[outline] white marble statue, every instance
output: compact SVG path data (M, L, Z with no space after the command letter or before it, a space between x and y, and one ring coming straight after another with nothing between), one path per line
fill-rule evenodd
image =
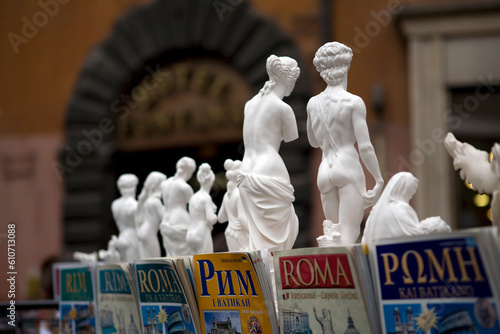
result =
M329 220L323 220L323 228L324 234L316 239L319 247L332 247L341 245L341 223L334 223Z
M116 247L120 253L122 261L130 262L139 259L139 242L137 236L137 230L135 222L135 214L137 209L136 190L138 179L134 174L123 174L118 178L117 185L120 192L121 196L113 201L111 207L113 217L119 232L118 238L116 241Z
M200 189L190 198L189 203L190 225L186 236L186 240L193 254L206 254L214 252L212 236L213 225L217 223L216 206L213 202L210 195L210 191L215 180L215 176L209 164L204 163L198 168L197 179L200 185Z
M225 236L227 245L229 251L245 251L249 250L249 235L248 226L238 188L236 184L241 161L228 159L224 162L224 167L226 171L227 185L227 190L223 198L221 206L218 215L218 221L221 223L228 222L228 225L225 231Z
M278 153L281 141L289 142L298 138L298 131L295 116L291 107L282 101L283 97L290 95L300 74L300 70L295 60L288 57L278 57L272 54L267 60L266 67L269 79L259 93L246 103L244 110L243 137L245 151L237 182L246 218L248 222L250 235L249 246L251 250L260 250L265 249L274 250L291 249L296 239L298 232L298 220L293 206L294 192L287 169L281 157Z
M193 189L187 182L192 176L196 168L196 163L192 158L184 157L177 162L175 175L162 182L161 187L162 198L165 208L165 212L160 226L160 230L167 256L173 256L192 255L191 250L186 241L186 234L190 224L190 219L187 207L190 199L193 194Z
M100 261L108 263L117 262L121 262L121 257L120 253L116 247L116 241L119 239L114 234L108 242L108 249L102 249L97 252L96 251L89 253L82 252L76 251L73 254L73 258L81 263L94 264L98 263Z
M374 204L381 193L384 183L375 152L370 140L366 119L366 108L362 98L347 92L347 76L352 56L352 49L338 42L328 42L317 50L313 63L327 85L326 89L318 95L310 99L307 106L307 131L309 142L315 148L322 148L322 161L318 169L317 183L321 196L322 206L326 219L341 224L341 238L342 244L352 244L356 242L360 232L360 226L364 213L364 209ZM372 190L366 191L365 177L359 156L376 183ZM355 147L357 143L359 155Z
M362 240L363 244L374 243L382 239L426 234L450 232L451 228L439 217L431 217L420 222L417 214L409 203L418 188L418 180L410 172L399 172L392 177L389 181L378 201L373 208L367 220Z
M161 200L161 191L160 187L162 182L166 180L166 175L156 171L152 171L147 177L144 183L143 189L138 197L138 206L135 217L137 226L138 228L137 233L139 241L139 255L141 259L157 257L160 257L161 253L160 244L157 236L159 229L160 222L161 222L165 213L165 209Z
M98 261L98 253L96 252L87 253L78 251L74 251L76 252L73 252L73 258L78 261L85 264L96 264Z
M490 163L488 152L477 149L469 144L458 141L452 133L448 133L444 141L445 148L453 159L453 165L456 170L460 170L460 177L468 182L472 185L473 189L481 193L492 195L493 197L490 203L493 224L498 227L500 232L500 143L495 143L492 148L492 159Z
M121 257L120 253L117 248L117 242L118 238L116 235L112 235L109 241L108 242L108 246L106 250L99 250L98 254L99 258L99 260L106 263L110 263L117 262L121 261Z

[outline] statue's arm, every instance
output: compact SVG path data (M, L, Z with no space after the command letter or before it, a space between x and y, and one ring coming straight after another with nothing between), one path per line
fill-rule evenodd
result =
M182 185L182 193L184 197L184 199L186 203L189 202L190 198L193 196L194 192L190 185L186 183Z
M160 199L155 199L154 204L154 212L157 221L161 221L164 215L166 210Z
M204 204L205 210L205 216L207 217L207 221L212 225L216 223L217 221L217 216L214 209L215 206L211 200L207 200Z
M362 99L358 97L355 98L353 113L352 115L353 127L361 158L366 167L375 180L376 184L373 190L375 197L378 197L382 189L384 182L380 170L379 164L372 144L370 140L368 128L366 121L366 107Z
M285 104L283 112L282 127L283 141L288 142L295 140L299 137L298 135L298 131L296 119L293 110L289 105Z
M227 194L225 194L222 201L220 209L218 213L218 221L222 223L228 221L228 216L226 211L226 207L228 204L228 198Z
M315 136L311 118L311 114L318 111L314 110L314 106L313 99L310 99L308 103L306 108L307 112L307 134L309 142L312 147L316 148L320 147L319 143Z

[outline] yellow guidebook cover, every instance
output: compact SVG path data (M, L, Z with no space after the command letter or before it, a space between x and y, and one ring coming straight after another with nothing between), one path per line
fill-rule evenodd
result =
M258 334L273 333L272 327L265 300L271 296L264 296L260 285L268 282L259 282L258 277L248 254L241 252L232 253L220 253L196 255L193 256L198 304L199 308L202 328L202 333L214 333L221 332L233 334L245 333Z

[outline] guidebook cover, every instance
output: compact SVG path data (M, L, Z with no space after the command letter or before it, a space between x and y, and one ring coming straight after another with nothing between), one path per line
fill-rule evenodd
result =
M342 247L329 247L327 248L308 248L279 251L273 251L278 309L278 316L280 323L280 333L284 334L293 333L299 334L328 333L374 333L371 328L357 274L349 249Z
M487 245L487 240L480 239L480 235L472 233L466 234L450 233L436 236L416 237L384 242L371 246L371 254L380 308L383 333L414 333L418 334L457 333L500 333L498 305L493 288L498 287L498 278L494 278L488 269L487 258L485 250L492 252L492 248L482 248L480 244Z
M141 327L139 307L135 292L135 287L132 283L132 277L131 268L128 263L114 263L110 264L101 264L96 267L97 285L97 301L99 317L98 326L98 334L125 333L142 333Z
M262 289L250 257L243 252L226 253L218 253L198 255L193 255L197 295L201 321L202 333L219 333L238 334L242 333L261 334L273 334L272 327Z
M59 329L61 333L96 333L97 313L96 315L94 267L83 264L75 263L73 264L64 264L58 265L56 272L58 276L60 301L59 299L60 322Z
M180 280L172 260L165 258L163 259L148 259L135 262L136 282L140 305L141 317L141 321L143 328L143 333L172 333L177 332L185 334L199 334L198 325L195 318L193 316L193 312L198 312L190 306L183 289L183 285Z

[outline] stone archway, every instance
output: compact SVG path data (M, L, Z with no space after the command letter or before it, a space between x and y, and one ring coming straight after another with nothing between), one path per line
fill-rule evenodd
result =
M117 195L115 183L117 177L115 161L119 148L116 132L120 106L127 102L127 95L132 88L154 71L181 59L203 57L217 60L240 74L254 95L259 90L267 79L264 63L270 54L291 56L298 61L302 72L292 95L286 100L295 111L299 128L299 140L282 145L281 153L288 167L295 190L295 205L302 231L296 245L305 247L309 242L308 230L310 198L310 179L307 161L310 149L305 131L306 116L305 107L310 95L308 77L297 48L274 22L261 16L246 2L242 1L222 8L216 6L217 2L202 0L157 0L149 4L134 7L122 16L115 24L108 37L91 50L83 66L67 109L66 124L67 136L57 169L65 182L64 223L66 250L92 251L104 247L111 233L115 232L109 204ZM150 170L157 168L151 165Z

